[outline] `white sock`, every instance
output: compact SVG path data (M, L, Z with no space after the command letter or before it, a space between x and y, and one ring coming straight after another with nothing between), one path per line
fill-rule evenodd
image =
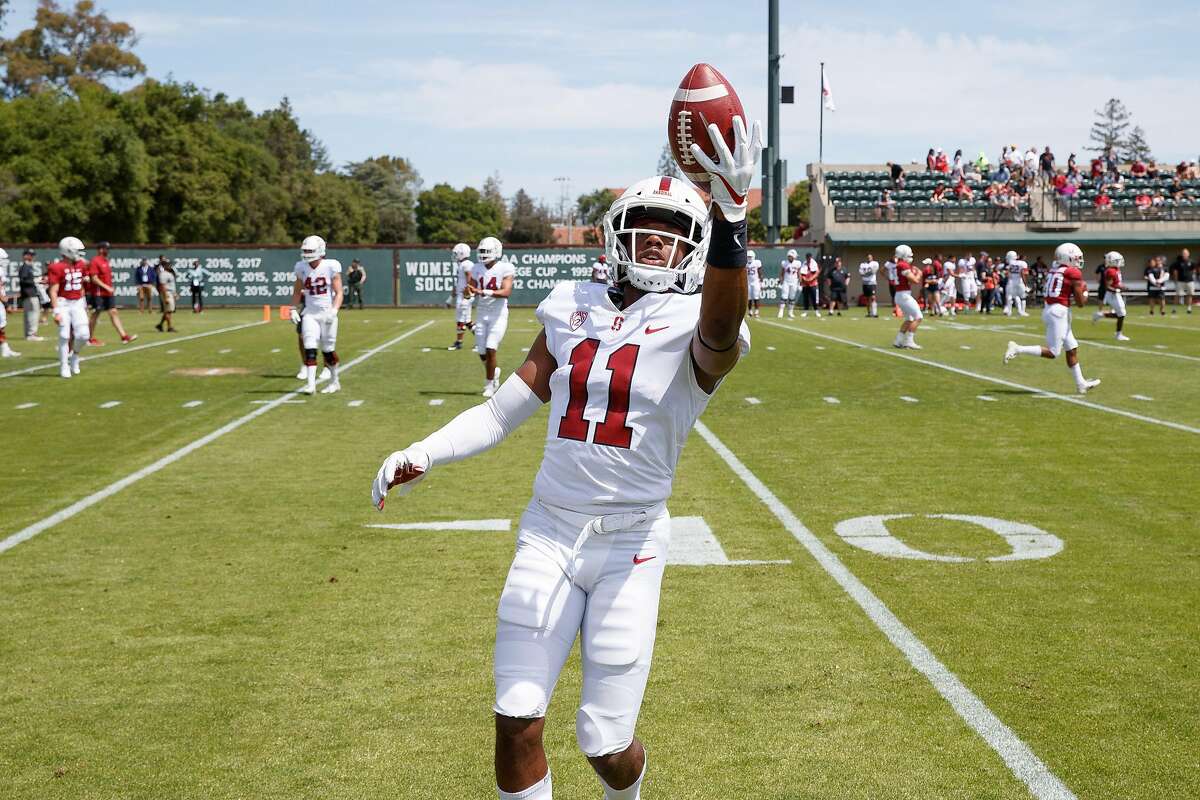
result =
M910 331L910 332L906 333L904 339L906 343L910 344L914 343L914 333Z
M57 349L61 366L68 366L69 344L68 340L59 338Z
M311 388L315 387L317 372L317 367L314 365L306 365L305 369L307 386Z
M1020 355L1027 355L1041 357L1041 346L1035 345L1027 345L1023 346L1018 346L1015 351Z
M1076 383L1077 387L1081 389L1085 386L1085 381L1080 364L1076 363L1075 365L1070 367L1071 371Z
M339 382L339 364L333 364L329 366L331 373L331 383L335 384Z
M513 793L507 792L497 787L498 797L502 800L552 800L552 786L551 773L548 771L545 777L533 785L523 790Z
M875 301L870 302L870 314L873 316L877 314L877 305Z
M599 778L605 793L605 800L640 800L640 787L645 776L646 772L646 762L644 761L642 772L634 783L628 787L623 789L614 789L607 784L602 778Z

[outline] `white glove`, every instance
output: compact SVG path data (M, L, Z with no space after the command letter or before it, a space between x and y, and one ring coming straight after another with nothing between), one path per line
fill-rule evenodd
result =
M725 219L730 222L737 222L745 219L748 208L746 196L758 171L757 165L763 147L760 122L754 121L752 134L748 137L744 120L739 116L734 116L733 123L735 146L732 154L717 126L709 123L708 131L716 152L718 163L714 163L695 142L690 147L693 157L710 175L712 201L719 206Z
M407 450L394 452L385 460L372 484L372 502L382 512L389 489L397 487L401 497L411 491L413 487L425 477L430 467L430 457L424 452L411 446Z

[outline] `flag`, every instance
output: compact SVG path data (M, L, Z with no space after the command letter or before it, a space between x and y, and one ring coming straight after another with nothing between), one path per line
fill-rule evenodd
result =
M827 77L822 69L822 93L824 108L832 112L836 110L830 86Z

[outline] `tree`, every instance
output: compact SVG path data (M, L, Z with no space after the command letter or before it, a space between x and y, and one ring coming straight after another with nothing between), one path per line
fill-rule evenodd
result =
M482 195L485 201L495 208L499 216L502 229L507 229L509 225L508 210L508 205L504 197L502 189L502 181L498 172L494 172L485 181L482 188Z
M503 230L498 210L471 186L457 191L448 184L442 183L420 193L416 210L417 232L421 242L430 243L476 242L487 236L498 236Z
M375 206L377 213L378 239L385 242L411 242L417 239L415 212L417 197L421 187L421 178L410 162L403 158L387 156L381 156L347 164L346 171L349 177L365 189Z
M605 214L617 197L611 190L602 188L587 194L580 195L576 204L580 224L589 227L584 236L585 243L594 244L599 244L603 242L602 222Z
M805 230L810 227L810 196L811 188L808 180L804 180L795 184L788 198L788 216L786 221L795 227L797 231Z
M662 176L666 176L683 179L683 175L676 162L668 144L664 144L659 156L656 168L656 174Z
M1140 126L1135 126L1124 144L1124 148L1121 152L1121 159L1127 162L1138 160L1145 162L1154 160L1151 150L1146 139L1144 129Z
M523 189L519 189L513 199L510 208L510 226L505 235L507 241L515 243L541 243L550 242L553 238L553 225L550 212L544 205L538 205Z
M1116 98L1110 98L1105 104L1103 108L1095 111L1096 119L1093 123L1088 139L1094 144L1088 147L1089 151L1102 153L1112 147L1115 153L1124 147L1126 132L1129 126L1131 116L1122 102Z
M53 0L39 0L33 27L20 32L12 39L3 43L3 59L5 63L4 87L11 96L27 95L54 88L77 94L83 85L99 85L112 78L133 78L146 72L146 66L130 50L138 41L133 27L126 23L110 20L104 13L95 11L93 0L79 0L73 10L65 11Z

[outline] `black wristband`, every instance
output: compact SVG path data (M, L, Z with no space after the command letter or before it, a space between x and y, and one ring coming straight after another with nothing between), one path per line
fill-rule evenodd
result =
M717 269L735 269L744 270L746 266L746 253L747 223L744 219L737 222L732 222L713 216L707 260L708 266Z

